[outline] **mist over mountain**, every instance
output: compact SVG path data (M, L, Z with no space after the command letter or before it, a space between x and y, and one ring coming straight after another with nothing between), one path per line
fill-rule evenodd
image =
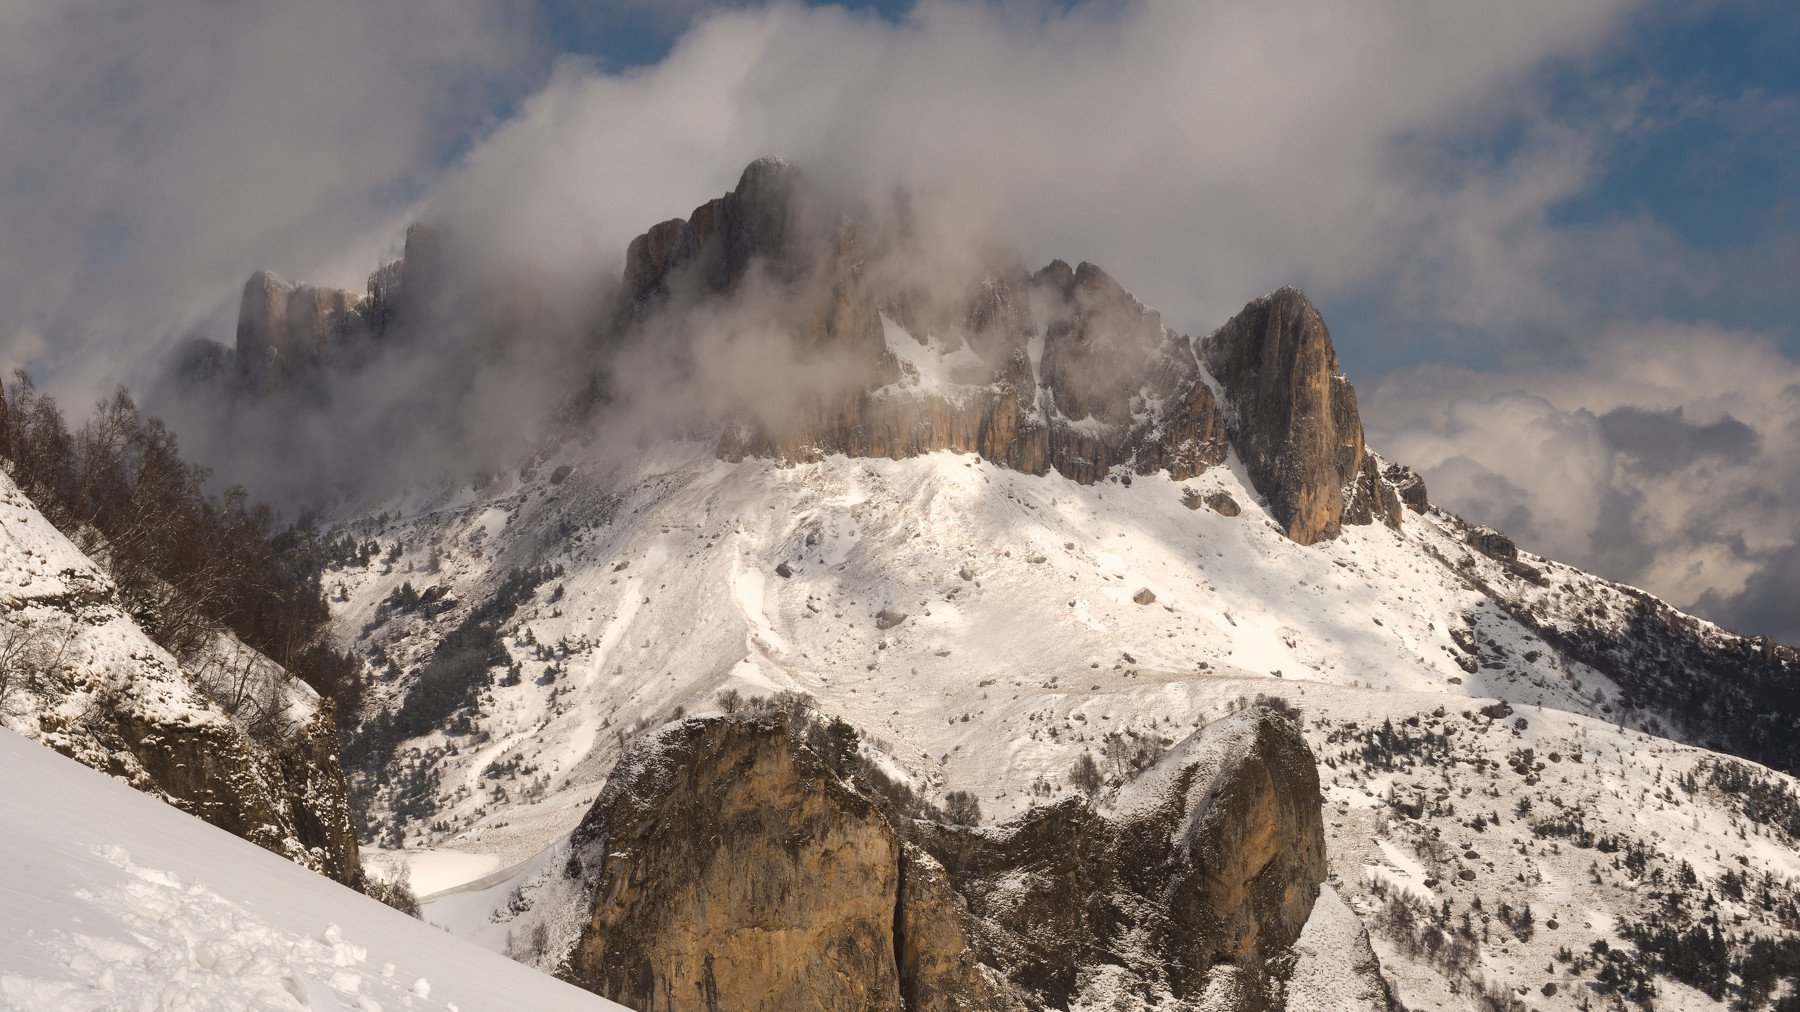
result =
M0 269L0 431L0 726L46 756L21 800L69 786L71 808L2 831L0 1004L54 1008L140 1003L436 1006L471 1000L650 1009L1288 1012L1790 1009L1800 991L1800 365L1793 269L1794 18L1769 4L1080 2L447 3L433 15L386 3L110 11L106 0L60 0L0 16L0 221L14 238ZM415 930L380 968L362 944L384 917L353 889L527 969L479 980ZM72 760L173 808L160 819L86 784ZM39 875L32 850L68 851Z

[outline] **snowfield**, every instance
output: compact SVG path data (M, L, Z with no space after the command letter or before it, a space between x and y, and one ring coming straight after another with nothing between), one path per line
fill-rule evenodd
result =
M799 465L718 461L709 443L659 443L621 464L573 443L521 474L391 505L344 528L399 558L327 573L345 645L392 661L392 675L372 688L378 706L397 707L431 648L460 615L399 615L365 634L381 602L405 583L477 602L516 567L563 566L506 625L504 645L522 677L491 670L469 731L414 738L389 768L388 783L431 784L429 818L393 819L394 794L375 792L371 823L423 869L437 850L491 857L499 870L426 898L426 917L484 946L548 968L574 940L583 903L554 872L565 841L630 741L677 715L718 709L722 694L805 693L863 730L865 750L931 797L972 790L991 823L1068 794L1073 760L1121 744L1169 745L1262 692L1296 705L1321 766L1334 885L1319 931L1350 931L1333 902L1362 915L1402 999L1412 1007L1475 1008L1477 978L1528 1008L1576 1008L1594 969L1557 960L1602 940L1622 946L1614 924L1646 919L1685 859L1708 888L1730 869L1800 876L1791 838L1753 824L1719 794L1659 795L1713 754L1648 732L1673 725L1670 715L1626 709L1612 680L1556 649L1481 592L1477 579L1539 604L1545 622L1570 627L1621 593L1606 582L1521 552L1543 581L1532 585L1472 549L1455 517L1407 512L1403 529L1346 526L1342 538L1303 549L1281 536L1235 460L1185 482L1143 475L1085 486L945 451L907 460L829 458ZM1454 968L1399 936L1395 889L1469 915L1477 960ZM1360 735L1422 717L1458 744L1427 759L1362 755ZM1640 842L1647 856L1624 872L1604 853L1533 827L1576 803L1600 836ZM1523 940L1493 913L1500 902L1558 922ZM1738 904L1736 929L1780 936L1780 917ZM1658 1008L1720 1007L1684 985L1664 983ZM1244 506L1236 518L1192 506L1220 491ZM1546 769L1515 773L1521 748ZM1481 716L1503 699L1518 717Z
M0 947L0 1006L32 1012L115 1009L274 1010L596 1010L621 1008L420 923L27 740L0 729Z

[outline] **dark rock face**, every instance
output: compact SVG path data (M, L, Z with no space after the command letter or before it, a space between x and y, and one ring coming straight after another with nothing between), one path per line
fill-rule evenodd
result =
M1229 426L1232 444L1289 537L1302 545L1336 537L1343 522L1367 523L1377 519L1399 527L1398 500L1366 451L1353 388L1342 374L1322 316L1297 288L1288 287L1252 302L1203 344L1201 357L1225 390L1232 420Z
M630 343L634 331L700 300L730 297L751 283L775 284L798 308L791 327L800 356L837 362L828 384L795 381L806 390L787 418L728 424L718 450L728 460L757 456L806 461L829 453L900 458L950 448L1033 474L1055 471L1084 484L1102 480L1118 467L1189 477L1225 459L1225 432L1188 340L1166 331L1160 320L1095 265L1054 263L1034 275L1003 271L974 281L961 310L948 315L986 369L951 393L909 385L888 346L879 306L923 337L933 325L917 313L918 293L877 290L869 275L862 237L849 219L817 206L796 170L776 160L753 162L733 192L698 208L689 219L662 222L629 244L617 340ZM1041 332L1043 343L1041 374L1034 370L1029 344Z
M1326 872L1317 772L1299 730L1267 711L1253 710L1218 723L1189 738L1103 810L1075 800L1035 810L1005 828L984 832L897 819L830 771L779 717L738 720L708 717L669 726L626 758L577 832L569 872L584 879L593 898L592 915L569 962L569 979L618 1001L641 1009L1018 1009L1068 1006L1085 968L1104 963L1127 967L1137 979L1179 997L1198 996L1215 968L1228 965L1252 974L1299 938Z
M127 710L91 717L86 731L110 746L115 757L131 756L136 762L105 770L215 826L354 888L364 880L345 792L337 735L329 706L282 740L260 744L229 725L213 724L154 723ZM47 743L58 746L62 737L51 735ZM71 750L78 761L83 752Z
M1495 560L1504 563L1512 563L1518 561L1518 550L1510 538L1495 529L1483 526L1474 529L1466 536L1470 547Z
M1430 506L1425 482L1422 477L1410 467L1390 463L1383 470L1383 476L1394 489L1403 506L1416 513L1424 513Z

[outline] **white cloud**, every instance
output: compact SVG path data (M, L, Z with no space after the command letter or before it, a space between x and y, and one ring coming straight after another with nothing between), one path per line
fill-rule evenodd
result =
M1493 523L1512 533L1522 546L1648 589L1681 606L1699 606L1726 623L1746 623L1746 630L1800 638L1800 608L1773 626L1768 586L1794 570L1793 549L1800 538L1800 414L1800 364L1784 356L1768 336L1707 325L1655 320L1615 324L1551 361L1518 362L1490 371L1435 366L1402 371L1368 386L1362 400L1372 440L1384 453L1422 469L1434 500L1472 520ZM1800 600L1800 584L1785 588L1786 601Z
M924 3L903 23L787 4L704 16L661 65L614 76L568 66L446 184L442 202L494 225L513 226L524 255L617 250L649 222L681 213L727 188L744 162L764 154L783 154L829 184L878 201L897 185L933 194L960 224L981 223L1037 259L1094 259L1187 328L1210 327L1253 295L1293 281L1324 293L1401 282L1407 302L1468 324L1555 302L1553 272L1592 254L1595 244L1560 241L1545 222L1548 208L1590 180L1592 138L1539 112L1542 69L1600 47L1636 4L1630 0L1583 3L1386 2L1352 8L1325 0L1085 3L1064 12L1038 3ZM1529 143L1499 165L1447 155L1447 141L1522 120Z
M237 287L256 264L304 274L360 241L427 179L448 145L487 114L486 86L526 56L528 22L499 0L445 0L427 5L396 0L246 0L225 4L194 0L122 3L111 0L47 0L0 5L0 224L0 334L32 327L50 342L32 362L64 389L81 390L116 382L160 353L203 313L234 303Z

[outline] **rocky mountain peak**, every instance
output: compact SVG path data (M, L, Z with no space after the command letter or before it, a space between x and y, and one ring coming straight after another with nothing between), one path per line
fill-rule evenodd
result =
M1289 538L1304 545L1336 537L1342 523L1380 520L1398 528L1401 520L1398 496L1365 447L1353 386L1341 372L1325 319L1297 287L1289 286L1253 301L1203 343L1200 354L1226 394L1231 442Z
M790 220L802 189L800 173L779 158L761 158L747 165L733 191L697 207L687 219L672 219L656 225L628 245L623 289L627 305L640 317L657 299L670 297L676 274L691 274L699 289L716 294L729 290L753 263L761 259L777 269L790 266Z
M699 207L689 219L660 223L629 244L621 334L682 311L687 296L729 297L754 264L789 289L797 344L808 356L826 350L864 362L843 388L771 395L799 397L784 422L729 420L719 451L729 460L755 455L802 461L830 453L900 458L947 448L1033 473L1057 472L1082 484L1160 470L1181 481L1225 460L1227 446L1237 451L1284 532L1302 545L1336 537L1343 523L1399 525L1403 507L1392 481L1365 448L1353 389L1342 375L1323 317L1298 288L1286 287L1254 301L1204 343L1174 333L1116 279L1094 263L1056 260L1035 272L969 278L963 310L943 310L960 296L920 291L888 279L921 274L878 261L881 256L921 256L904 243L876 242L870 255L857 221L826 213L788 163L766 158L747 167L734 191Z
M362 298L350 291L289 283L267 269L255 272L246 283L242 294L236 340L236 356L240 366L258 385L290 378L322 360L335 340L342 337L355 318Z

